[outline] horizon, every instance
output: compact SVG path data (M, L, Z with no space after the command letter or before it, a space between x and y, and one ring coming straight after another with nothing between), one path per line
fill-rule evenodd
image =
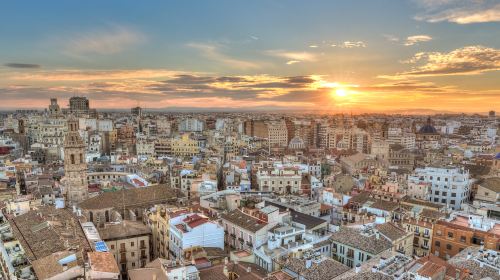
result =
M220 0L211 2L150 2L146 5L132 1L108 1L95 8L93 1L79 2L49 1L31 3L28 7L18 2L6 3L0 13L0 30L1 38L8 38L0 47L0 95L2 99L0 110L46 108L49 98L58 98L62 104L72 96L86 96L91 102L91 107L101 110L117 110L140 106L149 110L252 111L311 111L331 113L380 113L401 112L486 114L489 110L500 110L500 5L493 0L468 1L388 0L382 4L371 1L296 1L280 2L259 0L248 3Z

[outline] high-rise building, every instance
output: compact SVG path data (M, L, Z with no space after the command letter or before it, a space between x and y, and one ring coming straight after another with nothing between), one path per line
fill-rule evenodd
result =
M86 146L78 131L79 123L77 119L71 118L68 121L68 130L64 142L64 159L65 181L67 199L70 204L76 204L88 198L87 167L85 156Z
M85 97L80 97L76 96L70 98L69 101L70 112L76 114L88 114L89 112L89 100Z
M134 116L142 117L142 108L138 106L138 107L131 108L131 114Z

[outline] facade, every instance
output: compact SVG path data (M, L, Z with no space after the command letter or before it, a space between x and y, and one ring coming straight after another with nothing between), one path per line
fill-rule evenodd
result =
M262 169L258 171L256 178L259 190L264 191L268 191L275 192L281 194L286 194L299 193L301 188L302 176L297 170L275 169L272 170L268 169Z
M128 279L127 276L127 270L131 269L144 267L147 263L151 261L150 252L151 230L141 222L135 221L123 221L118 224L108 224L103 228L98 228L99 234L109 249L109 252L113 254L120 271L122 280Z
M428 256L429 255L432 242L433 223L426 221L422 219L409 218L402 221L403 228L408 232L413 233L414 237L412 244L413 246L413 255L420 257Z
M79 114L88 114L89 112L89 101L86 97L82 97L74 96L69 99L69 106L70 112L78 115Z
M421 183L430 183L430 196L429 198L431 202L437 203L448 206L454 210L460 210L463 203L467 202L469 198L471 184L468 171L462 168L444 167L427 167L423 168L417 168L412 175L408 177L408 182L417 185Z
M461 213L453 213L449 219L439 221L434 225L432 241L431 253L443 259L447 260L454 256L469 246L485 246L483 248L500 251L500 231L499 233L500 224L498 221L474 215Z

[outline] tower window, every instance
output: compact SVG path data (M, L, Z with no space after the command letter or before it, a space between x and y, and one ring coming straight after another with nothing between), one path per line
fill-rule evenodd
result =
M71 159L71 164L75 164L75 155L73 154L72 153L70 157Z

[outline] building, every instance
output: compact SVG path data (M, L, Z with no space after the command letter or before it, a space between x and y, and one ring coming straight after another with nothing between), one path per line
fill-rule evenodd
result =
M224 231L223 227L216 223L209 220L209 218L201 214L196 214L191 213L185 214L170 219L169 235L170 235L169 249L170 255L173 259L182 259L191 260L191 255L190 250L201 247L208 247L224 249Z
M429 200L432 202L446 205L454 210L460 210L463 204L469 200L470 188L471 183L469 177L469 172L463 168L453 167L426 167L424 168L419 168L415 169L414 173L408 177L408 182L417 185L424 183L430 184L430 191Z
M447 260L454 256L469 246L484 246L484 248L492 250L500 250L500 222L480 216L458 212L454 212L449 219L437 221L434 227L433 231L431 253L443 259Z
M416 144L417 148L422 149L435 149L439 148L440 144L441 136L434 126L433 127L430 116L427 120L426 124L422 126L419 130L416 135Z
M412 244L413 248L412 254L419 257L429 256L430 249L432 242L433 223L423 219L409 218L402 221L402 225L408 233L413 233L414 237Z
M330 239L332 243L332 255L334 259L352 268L367 261L381 253L392 249L392 243L379 233L373 230L373 228L368 228L361 230L345 227L341 227L339 231L333 233Z
M88 114L89 112L89 101L86 97L82 97L74 96L69 99L69 106L70 112L78 115L81 114Z
M486 178L477 184L477 190L475 194L473 204L479 207L492 207L497 206L500 202L500 177L492 177L490 178Z
M412 232L408 232L403 228L396 224L392 222L385 222L387 223L377 224L374 228L384 237L392 243L392 251L409 256L412 256L413 252L413 245L414 235Z
M76 204L88 198L87 166L85 153L86 149L86 146L81 137L78 131L79 122L75 119L71 118L68 122L68 132L65 137L64 144L64 169L65 171L64 184L66 191L66 199L71 204Z
M135 221L122 221L121 223L113 224L107 224L102 228L98 228L98 231L101 238L106 244L109 249L109 252L113 254L116 261L120 269L121 277L123 280L127 279L127 270L131 269L144 267L150 260L150 248L151 230L141 222Z
M155 279L160 280L176 280L174 279L183 280L200 280L199 272L195 265L190 263L186 264L182 262L166 260L159 258L147 264L144 268L130 269L128 272L129 279L132 280Z
M134 116L138 117L142 117L142 108L138 106L137 107L131 108L131 114Z
M193 118L188 118L180 121L179 126L179 131L182 132L199 132L203 131L204 127L204 123L201 120Z

